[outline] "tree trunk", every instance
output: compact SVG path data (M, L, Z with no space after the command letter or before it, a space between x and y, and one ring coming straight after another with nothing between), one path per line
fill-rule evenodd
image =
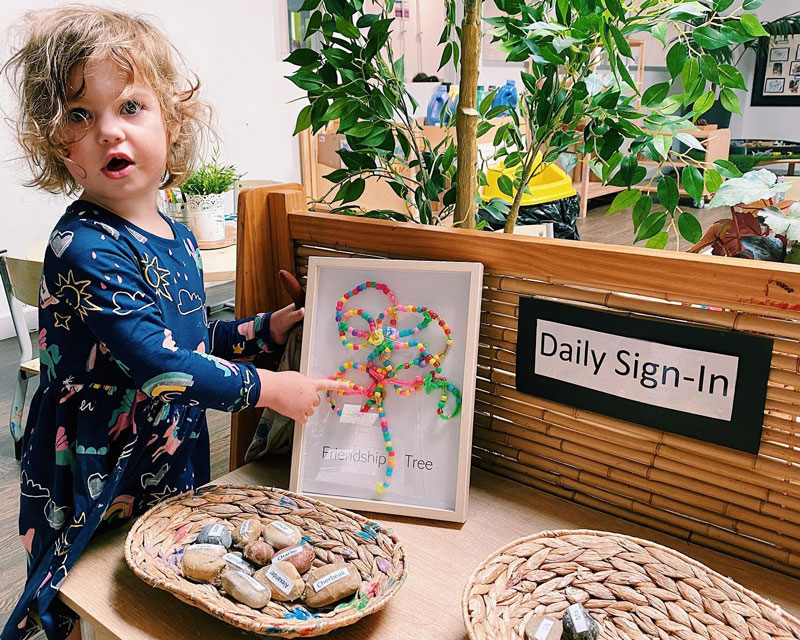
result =
M477 128L479 117L477 106L477 90L481 42L481 18L482 0L464 0L465 15L462 24L459 102L456 116L457 138L457 158L458 166L456 190L456 207L454 219L456 224L465 228L476 228L476 194L478 187L477 173L478 162Z

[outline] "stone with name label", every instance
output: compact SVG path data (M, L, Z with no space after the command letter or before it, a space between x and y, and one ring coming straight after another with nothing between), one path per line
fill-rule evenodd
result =
M286 561L279 561L263 567L256 572L254 578L271 589L273 600L287 602L295 600L302 595L305 587L305 583L294 565Z
M234 529L233 536L233 540L236 546L243 549L248 544L259 539L262 529L262 524L260 520L256 518L250 518L242 522L239 526Z
M525 627L525 640L559 640L562 636L563 627L562 622L555 618L550 616L540 615L534 615L528 622Z
M311 569L306 576L306 584L303 598L306 604L311 607L322 607L347 597L358 591L361 584L361 577L357 568L346 563L335 563Z
M315 555L313 548L309 545L304 543L300 545L284 548L273 556L273 562L287 561L293 564L301 575L311 568Z
M274 521L265 522L262 532L263 537L266 542L276 549L281 549L300 544L302 538L302 534L299 528L283 521L273 520Z
M183 573L188 579L198 582L206 582L210 583L215 582L228 564L222 559L227 550L222 545L202 544L190 545L185 549L181 560Z
M250 543L244 548L243 553L244 557L248 560L259 566L263 566L270 562L274 554L274 548L262 540L257 540Z
M238 553L227 553L222 558L226 563L229 570L237 570L250 575L254 574L255 568Z
M577 603L568 607L564 612L562 620L563 629L562 640L595 640L598 636L599 629L597 624L583 606Z
M205 526L197 536L197 543L217 544L221 545L228 549L232 546L232 536L230 531L226 525L220 523L216 523Z
M239 571L227 570L223 574L221 580L221 585L225 592L236 600L254 609L260 609L269 603L271 596L271 591L268 587L252 577Z

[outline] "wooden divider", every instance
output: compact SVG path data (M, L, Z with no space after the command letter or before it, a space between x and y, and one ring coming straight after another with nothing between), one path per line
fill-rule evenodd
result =
M305 212L302 195L285 188L256 200L258 227L246 229L251 243L261 249L249 257L250 273L239 271L237 307L250 310L250 297L257 295L259 301L279 301L276 279L264 271L287 268L303 280L310 255L480 261L485 265L473 449L473 464L545 491L730 554L800 577L800 298L800 271L789 265L585 243L421 226ZM759 455L753 455L612 418L518 392L515 388L515 357L520 296L541 297L618 314L765 335L775 339ZM245 426L237 441L250 440Z

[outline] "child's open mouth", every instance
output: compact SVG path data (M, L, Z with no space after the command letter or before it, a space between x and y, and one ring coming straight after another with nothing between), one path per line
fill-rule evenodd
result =
M134 164L132 161L127 158L119 156L115 156L108 161L102 171L106 176L115 179L124 177L130 173Z

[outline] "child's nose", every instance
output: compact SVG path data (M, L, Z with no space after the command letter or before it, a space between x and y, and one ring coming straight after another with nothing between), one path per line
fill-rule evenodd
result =
M112 116L109 116L102 118L97 129L99 141L103 144L108 144L117 142L123 140L125 136L122 124L119 118Z

